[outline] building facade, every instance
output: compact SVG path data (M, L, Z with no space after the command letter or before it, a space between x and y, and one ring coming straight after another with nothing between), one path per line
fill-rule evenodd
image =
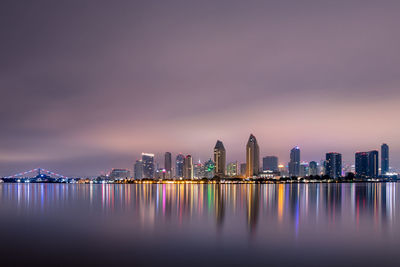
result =
M176 158L176 167L175 171L176 171L175 177L178 178L183 178L184 174L183 172L184 168L184 164L185 158L183 154L178 154Z
M300 150L298 146L297 146L293 148L290 153L289 172L289 176L296 176L296 177L300 175Z
M263 158L263 171L267 171L267 170L276 172L279 171L278 166L278 157L274 156L267 156Z
M240 175L240 167L238 162L236 161L237 162L232 162L227 165L227 175L231 177L238 176Z
M142 160L137 160L134 165L134 178L138 180L143 178L143 164Z
M183 177L186 179L193 179L193 164L192 157L191 155L187 155L184 160L184 164Z
M369 154L368 161L369 159L368 166L368 176L372 178L376 178L379 177L379 153L377 150L373 150L368 153Z
M111 173L110 174L110 178L113 179L126 179L131 177L130 171L126 169L112 169Z
M342 176L342 156L340 153L332 152L326 154L325 175L327 175L334 179L338 178Z
M355 155L355 172L357 177L362 178L377 178L379 174L379 152L375 150L368 152L357 152Z
M389 167L389 146L386 144L382 144L381 149L381 174L383 175L385 175L390 172Z
M254 135L251 134L247 143L246 148L246 178L250 178L259 174L259 166L260 156L259 147L256 139Z
M224 177L225 176L226 156L226 152L223 143L219 140L218 140L214 148L214 155L215 171L215 175L220 177Z
M309 164L309 175L311 176L315 176L319 175L318 167L318 163L315 161L311 161Z
M142 153L143 172L143 178L147 178L151 179L154 178L155 169L154 164L154 154L148 153Z
M213 161L211 160L213 159L210 159L204 163L205 171L205 178L212 179L214 176L215 165Z
M164 168L167 172L171 172L172 166L172 154L170 152L166 152L164 156Z

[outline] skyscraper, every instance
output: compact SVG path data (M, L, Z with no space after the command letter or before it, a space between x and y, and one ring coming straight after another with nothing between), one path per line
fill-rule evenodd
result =
M193 178L197 179L201 179L206 177L205 167L204 163L203 165L200 161L198 163L193 165Z
M342 176L342 155L336 152L326 153L326 161L325 174L329 176L334 179Z
M166 152L164 158L164 169L168 172L170 173L171 172L172 164L172 156L170 152Z
M226 157L226 152L223 143L219 140L218 140L215 146L214 151L215 172L215 175L222 177L225 175Z
M178 154L176 158L176 177L178 178L182 178L184 175L183 171L184 169L184 162L185 158L183 154Z
M146 153L142 153L143 171L143 178L150 178L150 179L154 178L154 170L155 172L154 163L154 154Z
M319 174L318 169L318 165L316 161L311 161L309 164L309 175L311 176L315 176Z
M359 177L366 177L368 174L368 169L369 159L368 152L357 152L355 155L355 168L356 176Z
M187 155L184 160L184 162L183 177L186 179L192 179L193 177L193 163L191 155Z
M298 146L297 146L293 148L290 153L289 172L289 176L299 176L300 174L300 150Z
M389 146L386 144L382 144L381 149L381 173L382 175L386 175L389 171Z
M137 160L134 165L134 178L137 179L142 179L143 177L143 164L142 160Z
M370 178L374 178L378 177L379 173L379 152L375 150L368 152L357 152L355 156L355 169L357 177L365 178L366 177Z
M368 153L369 159L368 158L369 163L368 164L368 176L372 178L377 178L379 175L379 153L377 150L373 150Z
M274 156L267 156L263 158L263 170L266 171L268 170L277 172L278 170L279 172L278 165L278 157Z
M246 148L246 177L248 178L259 175L259 147L256 138L251 134L247 143Z

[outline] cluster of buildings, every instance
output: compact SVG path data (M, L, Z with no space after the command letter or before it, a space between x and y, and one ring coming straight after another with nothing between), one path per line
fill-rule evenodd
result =
M381 145L381 159L379 162L379 152L375 150L367 152L357 152L355 155L355 165L343 166L342 159L342 154L335 152L326 153L325 159L320 161L302 162L300 148L297 146L290 150L290 161L286 164L279 164L279 160L277 156L265 156L260 161L260 150L255 136L251 134L246 145L246 163L232 162L226 164L226 151L222 141L218 140L215 145L213 153L214 157L204 162L200 162L194 163L191 155L178 154L175 158L174 165L172 155L169 151L164 154L164 164L163 168L158 168L155 163L154 154L146 153L142 153L141 158L134 163L133 170L133 179L201 179L205 178L209 179L217 177L220 178L272 178L277 179L285 177L328 176L333 179L339 178L349 173L354 173L356 178L378 178L387 177L391 175L389 168L389 148L387 144ZM123 169L113 169L110 174L111 178L127 178L132 177L129 170Z

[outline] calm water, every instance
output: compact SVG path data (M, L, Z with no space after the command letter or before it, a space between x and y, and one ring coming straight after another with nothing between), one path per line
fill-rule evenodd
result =
M49 184L0 184L0 211L1 243L0 262L4 265L76 265L136 266L140 265L189 266L249 265L267 266L339 266L400 266L400 260L400 196L399 183L377 183L373 184L349 184L235 185L75 185Z

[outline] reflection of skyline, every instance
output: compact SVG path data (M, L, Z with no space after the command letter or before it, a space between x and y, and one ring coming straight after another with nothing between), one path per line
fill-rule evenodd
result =
M256 185L250 185L246 188L247 190L247 223L250 233L253 234L255 232L259 216L260 196L260 186Z
M331 227L336 227L341 224L345 224L356 230L367 223L371 223L378 229L392 225L395 221L397 208L395 204L398 183L338 184L282 184L260 185L231 185L209 184L201 185L187 184L177 185L171 184L149 185L77 185L27 184L0 184L0 201L13 203L18 212L45 212L50 210L63 208L68 205L78 205L82 209L107 215L126 213L132 214L143 226L154 227L163 222L176 222L180 225L190 223L206 224L212 222L218 231L231 224L239 225L245 221L250 234L254 234L258 224L267 227L273 224L289 227L296 237L301 232L302 228L319 223ZM268 219L268 224L263 222Z

